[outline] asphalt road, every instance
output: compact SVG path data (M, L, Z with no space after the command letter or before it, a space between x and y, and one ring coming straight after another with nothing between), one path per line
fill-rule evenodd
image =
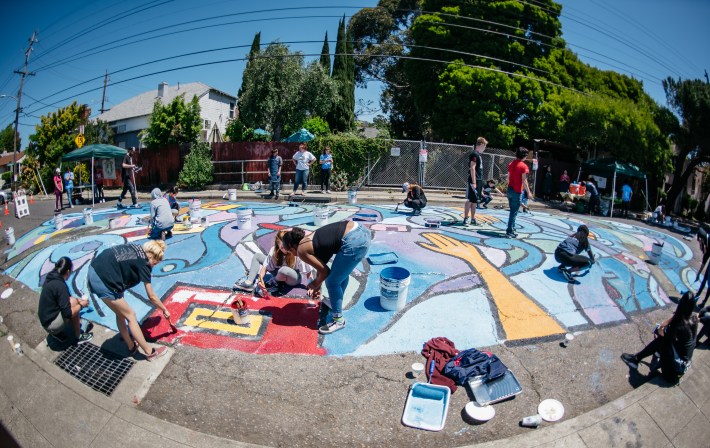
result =
M374 357L331 357L276 355L252 355L229 350L211 350L178 345L172 360L154 384L140 406L143 410L162 419L196 430L246 442L274 446L380 446L404 447L429 445L458 446L502 438L535 429L521 428L517 423L524 417L536 413L537 405L543 398L556 398L565 405L565 418L573 417L600 406L630 391L646 379L630 371L618 357L622 352L638 350L650 337L653 326L669 315L669 309L634 316L631 322L580 332L569 347L562 347L559 339L489 347L517 376L525 391L514 399L495 405L496 417L484 425L470 423L462 409L471 398L463 387L453 394L445 429L436 433L412 429L400 424L410 380L409 373L411 363L425 360L418 352ZM15 290L10 300L0 300L0 313L8 326L29 344L38 345L45 336L36 319L37 293L10 279L3 277ZM54 197L31 204L31 215L20 220L12 216L0 218L3 228L12 226L18 236L52 218ZM79 229L66 234L69 239L83 231ZM114 205L113 201L106 204L96 204L98 208ZM693 242L688 244L697 252L697 245Z

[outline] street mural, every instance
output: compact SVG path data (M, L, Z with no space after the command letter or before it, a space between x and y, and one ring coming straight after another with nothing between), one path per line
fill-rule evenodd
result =
M462 217L462 209L430 206L419 217L390 205L330 205L327 221L354 220L370 229L373 237L369 255L352 273L344 304L347 328L327 336L317 335L318 306L308 302L304 288L296 288L281 297L260 298L245 294L251 325L236 324L230 308L233 283L245 275L254 252L268 253L278 230L296 225L314 231L314 204L209 202L199 205L202 222L189 228L177 225L163 261L153 269L152 286L171 313L176 333L149 301L141 284L124 295L136 312L146 335L155 340L206 348L225 348L260 354L289 353L335 356L367 356L420 350L423 343L433 337L444 335L460 347L493 346L507 341L524 343L585 329L627 321L632 314L670 305L671 301L660 285L669 284L678 291L690 289L695 273L688 265L693 253L681 238L648 228L596 217L538 212L518 215L518 239L504 238L508 211L492 209L477 212L478 226L462 226L454 223ZM56 230L52 219L20 238L8 254L11 264L6 273L38 291L45 277L59 258L68 255L75 264L68 284L75 295L87 293L87 269L92 259L105 248L127 242L144 243L149 204L139 208L98 210L93 213L93 225L85 225L82 213L65 215L63 230ZM582 223L589 225L597 264L569 284L559 272L553 254L556 246ZM395 265L411 272L405 307L400 311L387 311L380 306L380 271ZM115 330L115 316L100 300L92 299L85 318ZM659 265L652 267L647 262L654 242L664 243ZM378 255L391 253L396 264L381 264Z

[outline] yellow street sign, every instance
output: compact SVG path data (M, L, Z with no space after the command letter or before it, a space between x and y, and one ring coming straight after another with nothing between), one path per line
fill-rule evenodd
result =
M77 148L81 148L84 144L85 140L85 138L83 134L78 134L76 138L75 137L75 142L77 146Z

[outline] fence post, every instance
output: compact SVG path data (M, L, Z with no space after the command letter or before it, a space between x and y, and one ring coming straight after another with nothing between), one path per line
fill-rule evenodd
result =
M370 186L370 173L371 169L370 160L370 154L368 154L367 163L367 172L366 177L367 185Z
M241 174L241 183L244 184L245 180L244 162L244 160L241 160L240 162L241 166L241 170L240 168Z

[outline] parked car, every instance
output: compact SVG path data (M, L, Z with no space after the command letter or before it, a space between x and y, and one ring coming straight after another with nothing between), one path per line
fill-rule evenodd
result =
M0 189L0 205L4 205L8 200L9 199L7 198L12 199L12 191L8 188L6 189Z

